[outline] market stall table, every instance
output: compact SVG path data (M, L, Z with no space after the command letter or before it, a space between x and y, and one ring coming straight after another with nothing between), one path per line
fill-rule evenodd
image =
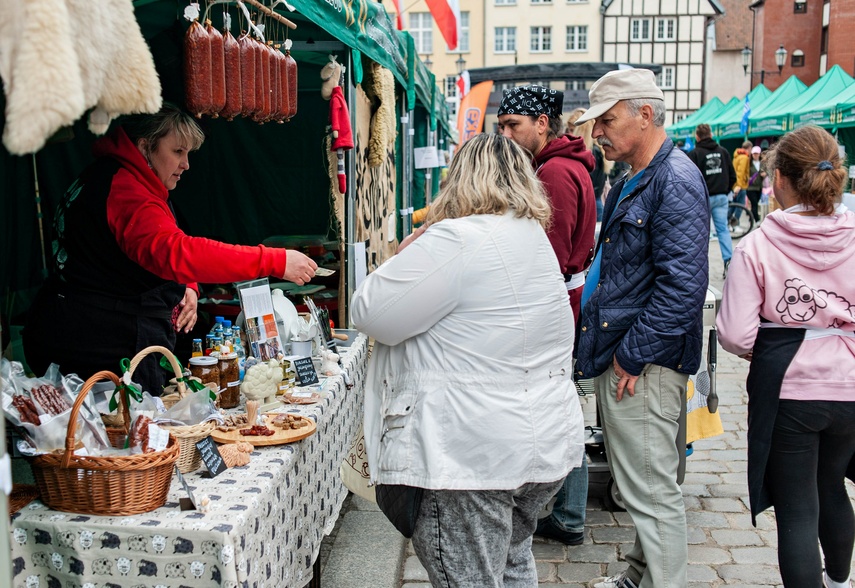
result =
M347 492L338 470L362 419L367 348L366 336L360 335L351 347L343 349L342 363L354 383L348 390L341 376L326 378L318 404L285 406L287 410L316 420L317 433L293 444L256 448L248 466L232 468L211 479L205 474L184 474L197 499L206 494L211 500L209 512L179 510L179 499L188 495L174 476L166 505L145 514L123 517L107 517L58 512L35 501L13 516L11 527L13 588L140 588L148 585L167 588L211 586L261 588L305 586L311 579L322 539L332 530Z

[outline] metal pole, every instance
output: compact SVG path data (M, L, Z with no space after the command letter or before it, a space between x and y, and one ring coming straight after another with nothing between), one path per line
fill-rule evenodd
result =
M355 289L356 274L355 259L353 252L356 240L355 197L356 171L355 149L346 150L346 158L347 172L350 179L347 183L345 198L345 212L344 243L344 247L339 250L345 257L347 279L345 288L346 292L345 303L348 307ZM348 81L348 106L351 117L351 121L355 121L357 104L355 87L352 81L352 75L345 77ZM351 327L349 313L339 308L339 324L346 324ZM347 50L349 71L353 72L352 52Z

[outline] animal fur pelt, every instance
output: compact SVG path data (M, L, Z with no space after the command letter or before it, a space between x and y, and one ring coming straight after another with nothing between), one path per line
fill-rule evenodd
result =
M371 68L371 78L366 88L368 94L376 108L371 120L371 128L368 146L368 166L373 167L381 165L385 159L387 148L394 144L397 133L395 96L395 81L392 72L375 62Z
M160 84L151 54L135 18L132 0L26 0L0 0L0 73L6 98L5 126L2 140L10 152L21 155L37 151L60 128L71 124L91 108L89 127L93 133L102 134L108 129L111 120L122 113L156 112L162 105Z

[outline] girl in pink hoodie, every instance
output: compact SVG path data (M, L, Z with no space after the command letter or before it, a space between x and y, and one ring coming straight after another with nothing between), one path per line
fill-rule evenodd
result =
M723 349L752 361L748 378L748 480L752 517L774 505L778 532L779 566L785 588L848 588L855 529L855 516L844 485L844 476L853 477L850 465L855 454L855 279L855 214L839 204L847 175L834 138L819 127L807 126L785 135L767 154L766 164L782 209L768 215L758 230L743 239L734 254L725 283L717 327ZM825 555L825 571L823 575L817 536Z

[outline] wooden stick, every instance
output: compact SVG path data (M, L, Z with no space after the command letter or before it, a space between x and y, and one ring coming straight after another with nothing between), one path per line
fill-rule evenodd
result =
M242 0L254 6L267 15L272 17L284 24L293 30L297 28L297 25L292 21L280 15L257 0Z

